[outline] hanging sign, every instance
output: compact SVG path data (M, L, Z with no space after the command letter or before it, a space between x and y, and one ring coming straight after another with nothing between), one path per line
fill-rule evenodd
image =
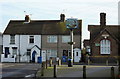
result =
M75 18L70 18L66 20L66 27L69 29L73 29L78 28L78 20Z

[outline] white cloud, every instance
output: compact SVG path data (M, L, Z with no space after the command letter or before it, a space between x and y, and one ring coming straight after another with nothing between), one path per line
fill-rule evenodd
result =
M105 2L103 3L108 2L118 2L120 0L1 0L0 2L47 2L51 3L56 2L65 2L63 3L67 2L66 3L72 2L70 3L79 2L91 2L89 3L93 2L96 3L97 1L97 3L101 2Z
M4 28L5 30L6 24L7 26L9 20L14 19L24 19L24 15L25 15L24 11L28 12L26 13L28 14L32 14L32 19L59 19L60 12L61 13L65 13L66 17L67 18L72 17L70 16L80 19L84 20L83 21L83 29L82 27L83 33L83 38L89 38L89 33L87 29L88 24L99 24L99 16L100 12L106 12L107 14L107 24L117 24L117 10L118 1L120 0L1 0L0 3L0 7L2 7L2 11L0 10L1 15L3 19L2 18L2 23L0 20L0 25L3 25L1 26L0 27L0 31L4 32L3 31ZM64 8L66 10L63 12Z

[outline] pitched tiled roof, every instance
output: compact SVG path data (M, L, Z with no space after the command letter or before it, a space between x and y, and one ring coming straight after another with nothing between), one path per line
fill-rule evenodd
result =
M96 37L96 36L100 35L101 32L105 29L115 38L119 39L120 38L120 33L119 35L120 31L120 25L107 25L103 27L105 28L103 28L99 25L88 25L88 30L89 30L91 35L90 36L91 41L95 39ZM119 41L120 41L120 40L119 40Z
M66 28L65 22L63 22L59 20L31 20L30 23L25 23L25 21L23 20L10 20L10 21L3 34L17 34L32 35L36 35L40 34L45 35L57 35L55 34L61 35L65 35L63 34L67 35L70 34L69 31L70 30ZM83 21L79 20L79 25L78 29L74 29L74 34L77 35L81 35L81 32L82 22Z

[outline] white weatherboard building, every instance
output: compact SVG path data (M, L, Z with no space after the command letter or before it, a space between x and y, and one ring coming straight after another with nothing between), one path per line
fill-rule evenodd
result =
M3 53L5 54L2 54L2 58L3 56L2 61L5 62L30 62L30 60L34 62L37 62L37 59L40 55L41 42L40 39L41 41L41 36L39 35L3 35Z
M2 37L2 33L0 31L0 54L2 54L2 48L3 44ZM0 62L1 60L1 55L0 57Z
M2 45L2 33L0 31L0 45Z
M29 16L26 16L24 21L21 21L11 20L8 25L3 34L3 54L1 54L1 62L38 62L38 57L40 57L41 47L41 35L40 35L36 33L33 32L37 32L32 30L34 29L27 29L28 25L29 27L29 23L30 19Z

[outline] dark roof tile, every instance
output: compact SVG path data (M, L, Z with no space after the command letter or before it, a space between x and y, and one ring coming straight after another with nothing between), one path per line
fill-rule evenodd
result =
M65 22L61 22L60 20L31 20L31 22L29 23L25 23L24 20L11 20L5 30L3 34L18 34L31 35L29 34L34 35L38 35L38 34L42 35L40 34L47 35L55 35L57 34L62 35L66 34L65 35L71 34L69 32L69 29L66 28ZM75 29L74 32L75 35L81 35L82 20L81 22L81 20L77 21L79 22L79 26L78 29Z
M91 36L90 34L90 39L93 40L97 37L96 36L100 34L101 32L102 31L105 29L113 36L118 39L119 37L120 39L120 33L119 35L120 29L120 25L107 25L103 28L101 30L101 26L99 25L88 25L88 31L89 29Z

